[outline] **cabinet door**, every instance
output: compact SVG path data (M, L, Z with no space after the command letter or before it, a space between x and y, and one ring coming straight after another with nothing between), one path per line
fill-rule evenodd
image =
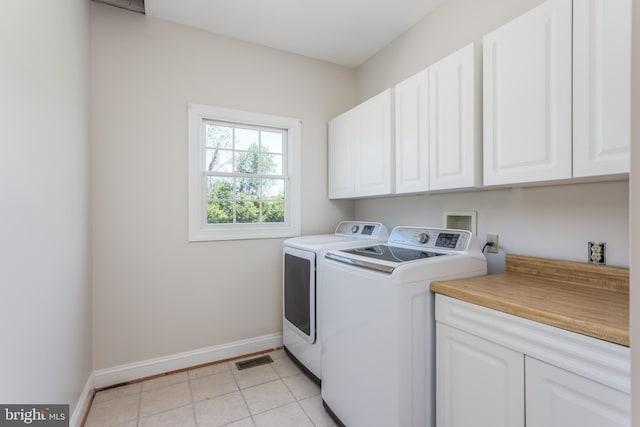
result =
M395 90L395 158L396 193L408 193L425 191L429 190L429 161L428 108L428 70L424 70L396 85Z
M622 173L629 173L630 129L630 84L631 0L583 0L574 2L573 80L574 88L573 156L575 177Z
M330 199L354 197L353 152L353 146L355 142L355 126L353 109L329 121L328 128L328 196Z
M526 427L614 427L630 426L630 396L617 390L532 358L526 356Z
M429 104L430 190L439 190L480 186L481 153L480 92L479 68L475 65L476 61L474 45L471 44L432 65L429 69ZM478 60L480 55L478 50Z
M524 355L473 335L437 322L436 327L436 427L524 427Z
M392 90L389 89L366 101L355 108L357 133L357 147L355 151L355 196L371 196L392 194L392 177L391 173L392 159L392 131L391 120Z
M484 125L484 185L492 185L540 181L571 178L572 172L572 110L572 0L548 0L536 8L483 37Z

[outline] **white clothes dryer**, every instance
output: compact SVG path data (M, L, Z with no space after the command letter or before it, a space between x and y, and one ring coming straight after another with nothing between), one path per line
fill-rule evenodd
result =
M486 259L476 238L469 231L419 227L396 227L392 231L387 243L326 252L323 271L322 340L322 371L323 377L321 393L324 405L337 423L351 427L435 427L435 332L434 297L429 288L431 281L465 278L487 274Z
M307 375L319 385L321 381L321 327L320 311L324 281L322 275L322 267L325 251L333 249L356 247L388 240L388 229L379 222L345 221L339 223L334 234L301 236L283 241L283 345L286 352Z

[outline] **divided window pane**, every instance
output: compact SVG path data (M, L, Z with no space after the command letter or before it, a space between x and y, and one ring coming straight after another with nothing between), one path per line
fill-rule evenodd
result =
M260 223L285 223L285 155L286 130L280 130L214 122L208 122L205 127L205 164L207 224Z

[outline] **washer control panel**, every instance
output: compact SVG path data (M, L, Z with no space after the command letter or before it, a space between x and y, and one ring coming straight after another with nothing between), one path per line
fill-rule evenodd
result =
M415 248L438 249L454 252L462 252L466 251L472 236L471 232L464 230L412 227L398 226L393 229L389 238L388 243L392 244L408 246Z

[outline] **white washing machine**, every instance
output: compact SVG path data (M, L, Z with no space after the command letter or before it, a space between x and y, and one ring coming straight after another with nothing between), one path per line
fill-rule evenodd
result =
M431 281L465 278L487 274L486 260L476 239L469 231L418 227L396 227L392 231L387 243L342 250L331 250L326 253L323 271L322 342L322 402L338 424L350 427L435 427L435 334L434 297L429 288Z
M388 237L388 230L383 224L375 222L343 221L338 225L334 234L304 236L288 239L283 242L283 341L284 349L309 377L319 384L321 380L321 331L320 324L321 290L324 285L322 274L322 267L325 251L332 249L356 247L377 242L385 242Z

